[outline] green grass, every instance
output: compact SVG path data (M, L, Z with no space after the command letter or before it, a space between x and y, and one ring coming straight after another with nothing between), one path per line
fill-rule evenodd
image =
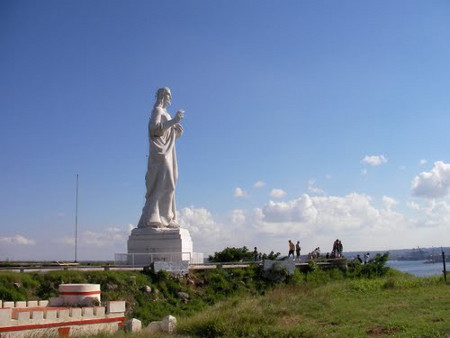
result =
M199 271L181 279L170 276L166 273L99 271L93 272L71 271L56 271L42 274L0 272L0 300L22 300L45 299L56 295L59 283L100 283L102 290L102 300L127 300L127 317L141 319L144 327L151 321L159 320L170 314L178 318L178 337L389 337L450 337L450 285L445 283L441 277L425 278L412 277L393 270L383 270L384 277L374 277L379 263L372 268L357 266L349 271L333 270L325 271L314 269L305 274L297 271L282 282L262 278L260 270L256 267L245 269L220 269ZM145 337L145 334L130 335L120 332L114 337ZM185 302L178 296L178 292L189 293L189 301ZM147 284L154 290L147 294L141 288Z
M281 285L261 296L229 299L216 305L209 309L188 318L181 318L178 333L183 336L222 337L349 337L382 336L419 337L450 337L450 286L444 284L440 278L416 278L406 275L396 274L392 276L372 279L330 281L324 284L298 283L287 285Z
M240 294L255 294L263 291L269 287L260 279L258 267L246 269L217 269L195 273L186 278L171 277L168 273L162 272L155 274L148 272L102 271L54 271L46 273L22 273L0 272L0 300L7 301L14 301L48 299L58 295L58 285L62 283L93 283L101 285L102 295L102 301L115 300L125 300L127 304L126 316L130 318L139 318L145 326L152 321L157 321L170 314L178 317L191 315L233 295ZM189 301L185 302L178 294L179 292L188 293ZM151 294L143 291L143 286L150 286L152 290Z

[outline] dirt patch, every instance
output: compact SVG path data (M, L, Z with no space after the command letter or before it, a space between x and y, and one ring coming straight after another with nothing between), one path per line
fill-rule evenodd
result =
M368 335L372 336L373 337L379 337L387 335L394 335L400 331L400 329L396 328L390 328L382 326L378 326L374 328L372 328L366 331Z
M326 321L325 321L318 322L318 325L323 326L338 326L339 324L339 323L332 321L330 322Z

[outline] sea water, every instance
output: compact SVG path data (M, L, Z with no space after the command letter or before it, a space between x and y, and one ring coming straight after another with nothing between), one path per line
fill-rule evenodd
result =
M426 263L422 260L403 261L393 260L386 261L388 266L397 270L408 273L413 275L423 277L428 276L443 275L443 266L442 262L438 263ZM447 270L450 268L450 264L447 264Z

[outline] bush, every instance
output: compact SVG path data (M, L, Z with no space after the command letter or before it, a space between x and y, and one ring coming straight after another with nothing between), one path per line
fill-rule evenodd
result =
M385 266L388 259L389 253L385 253L382 255L378 254L366 264L362 265L362 267L360 272L360 276L363 276L368 278L385 276L387 272L388 272L390 268L386 266Z
M0 300L6 300L10 301L21 300L26 300L34 298L35 291L39 286L39 282L35 278L33 274L28 274L8 272L0 272Z
M272 251L268 254L263 253L262 258L264 261L265 259L270 260L277 260L280 255L280 252L274 253L274 251Z
M247 260L253 260L254 258L253 253L249 252L248 248L245 246L241 248L229 247L225 248L224 250L219 252L215 252L214 256L209 256L209 261L214 262L235 262Z
M7 301L25 301L26 297L24 293L14 289L15 288L8 288L4 286L0 286L0 300Z
M245 246L241 248L228 247L223 250L219 252L215 252L214 256L208 256L209 261L214 262L220 262L224 263L229 262L234 262L255 260L254 253L248 250L249 249ZM258 256L259 259L277 260L280 255L280 252L275 253L272 250L269 254L263 253L259 253Z
M382 255L378 254L366 264L362 264L358 262L353 262L349 264L349 270L346 277L358 277L356 278L363 277L367 278L380 277L384 276L391 270L386 265L389 255L388 251Z
M295 269L293 275L289 276L288 280L288 284L295 285L300 285L304 283L305 281L305 274L301 273L300 270L296 269Z

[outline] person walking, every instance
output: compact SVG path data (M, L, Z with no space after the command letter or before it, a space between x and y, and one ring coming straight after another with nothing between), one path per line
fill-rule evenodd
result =
M295 258L294 255L295 246L291 240L288 241L289 247L288 258L292 255L293 260Z

